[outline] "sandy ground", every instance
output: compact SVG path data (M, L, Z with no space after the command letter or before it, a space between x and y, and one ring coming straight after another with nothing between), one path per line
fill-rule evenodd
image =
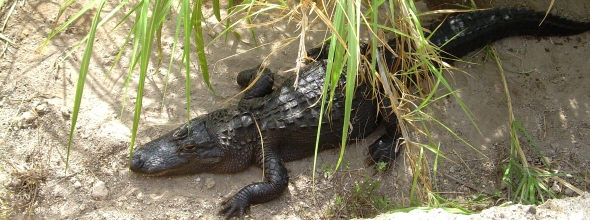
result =
M63 56L87 33L92 16L85 16L51 41L43 53L39 53L39 48L50 31L59 9L59 1L19 1L1 33L16 44L0 43L0 181L1 217L43 219L216 219L219 202L245 185L263 178L260 169L253 167L243 173L228 175L205 174L168 178L141 177L130 172L127 165L135 92L130 89L127 104L123 106L124 83L129 65L129 54L124 54L121 62L107 75L132 23L124 22L116 31L111 31L118 20L109 21L98 33L71 154L69 168L65 171L66 147L75 90L82 53L79 49L62 62ZM514 37L495 43L505 69L515 116L520 121L555 168L580 178L566 178L570 183L584 191L588 190L590 127L590 85L588 55L590 51L589 32L571 37L553 38ZM464 58L475 64L457 64L470 74L456 72L449 79L477 123L479 132L453 98L443 99L430 107L430 112L485 155L479 154L433 122L431 131L444 152L453 162L443 161L439 166L439 190L457 201L476 198L482 193L507 192L500 178L509 150L508 116L503 85L495 63L484 60L481 52ZM407 206L411 174L407 160L399 160L387 173L374 175L372 168L364 165L366 145L376 138L377 134L349 147L345 159L347 169L328 179L324 165L335 164L339 151L327 151L320 154L317 171L318 177L312 188L312 158L287 163L291 178L288 192L275 201L253 207L251 217L255 219L298 219L351 218L346 212L334 205L337 195L350 194L355 184L368 178L382 182L376 190L400 207ZM222 103L240 91L234 80L239 71L256 66L285 40L297 35L295 24L279 23L269 28L256 30L260 44L273 43L252 51L252 45L230 38L216 41L207 48L213 85L219 96L209 93L202 81L195 54L192 59L191 117L223 107ZM170 72L166 99L162 102L168 69L153 66L149 69L138 140L141 145L174 128L186 120L184 76L175 66ZM547 205L537 207L519 206L491 209L494 214L482 219L509 217L524 219L550 218L542 213L578 214L588 210L588 195L582 197L554 200ZM590 3L584 0L564 0L556 3L551 13L586 22L590 16ZM294 67L297 44L292 45L272 55L269 68L281 74ZM549 3L522 0L518 1L494 1L492 7L517 6L545 11ZM207 11L206 42L222 31L211 14ZM506 203L503 199L489 196L487 200L465 205L474 210ZM549 186L560 198L578 195L557 182L550 182ZM531 164L539 164L530 143L525 141L524 145ZM451 1L430 1L420 7L435 9ZM168 55L172 48L172 37L163 37L163 51ZM0 21L4 21L14 1L8 1L0 13ZM135 88L138 77L133 74L131 88ZM481 7L490 7L487 1L477 3ZM173 33L171 25L164 29L165 33ZM257 22L263 22L277 18L271 16ZM170 58L164 55L163 63L168 63ZM248 29L239 29L247 37ZM74 9L82 8L81 4L74 4ZM436 218L441 214L434 213L429 217ZM74 12L70 10L64 16L71 16Z

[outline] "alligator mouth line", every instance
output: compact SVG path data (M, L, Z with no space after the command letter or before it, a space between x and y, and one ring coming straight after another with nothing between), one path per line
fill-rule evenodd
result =
M147 177L161 177L170 176L168 177L177 176L183 176L183 174L176 174L175 172L183 169L174 169L172 170L166 170L155 173L133 172L137 175ZM184 175L188 175L190 174L186 174Z

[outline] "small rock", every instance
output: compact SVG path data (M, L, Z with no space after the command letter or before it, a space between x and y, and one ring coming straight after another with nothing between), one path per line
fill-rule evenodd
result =
M29 30L25 29L23 30L22 30L19 36L19 40L23 40L25 38L29 36Z
M97 181L93 186L91 195L93 199L100 201L105 199L108 195L108 190L106 187L105 183L101 181Z
M569 188L566 188L565 191L566 196L571 197L572 197L576 195L575 191Z
M163 68L161 68L160 67L159 72L162 76L166 76L168 73L167 69Z
M531 214L536 215L537 211L537 210L534 206L530 206L528 210L526 211Z
M60 111L63 117L68 118L69 118L72 113L71 109L65 106L64 106L62 107L61 107Z
M297 197L300 199L303 199L307 196L303 193L298 193Z
M41 114L46 112L47 110L47 105L43 103L41 104L40 104L35 107L35 111L38 113L42 113Z
M273 216L278 214L278 211L273 209L268 209L268 210L272 217Z
M83 185L78 181L77 181L73 184L74 188L78 189Z
M24 112L21 116L22 121L26 123L32 122L34 120L38 117L37 114L31 111L26 111L28 112Z
M211 178L207 178L205 181L205 187L208 189L212 189L210 188L214 187L215 183L213 179Z
M560 185L556 182L554 182L553 186L550 187L552 188L550 188L553 193L558 193L562 191L561 186L558 186Z

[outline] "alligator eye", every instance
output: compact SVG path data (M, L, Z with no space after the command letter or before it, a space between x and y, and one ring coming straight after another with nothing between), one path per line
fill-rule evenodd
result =
M194 144L185 144L182 146L182 150L187 151L191 151L195 149L196 147L196 145Z
M174 140L178 140L187 137L188 133L188 127L185 125L183 126L175 132L173 134L171 139Z

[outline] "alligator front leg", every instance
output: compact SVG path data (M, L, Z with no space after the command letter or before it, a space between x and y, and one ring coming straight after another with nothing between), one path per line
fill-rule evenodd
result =
M400 145L401 142L400 137L400 133L398 128L397 123L390 123L386 122L386 133L380 138L376 142L369 146L369 152L370 158L369 164L384 162L387 164L386 168L390 167L394 160L398 155L401 150Z
M249 210L250 205L268 202L277 198L278 198L287 187L289 179L287 170L278 155L273 150L267 150L264 156L260 155L258 157L258 164L264 167L265 181L251 184L243 188L229 199L222 203L222 209L220 210L220 214L225 216L226 219L236 215L240 218L243 218L244 214Z
M401 133L399 127L398 119L392 111L390 102L388 98L385 98L383 104L383 105L388 107L382 107L381 112L384 122L386 126L386 133L380 138L376 142L369 146L369 164L384 162L388 164L386 168L390 167L394 160L398 155L401 150Z
M242 71L238 74L237 78L237 82L243 90L246 88L259 76L257 75L261 74L258 80L249 90L245 92L243 99L250 99L259 97L263 97L273 92L272 88L274 83L274 79L273 74L268 68L264 68L264 72L260 73L261 67L257 67L251 69Z

